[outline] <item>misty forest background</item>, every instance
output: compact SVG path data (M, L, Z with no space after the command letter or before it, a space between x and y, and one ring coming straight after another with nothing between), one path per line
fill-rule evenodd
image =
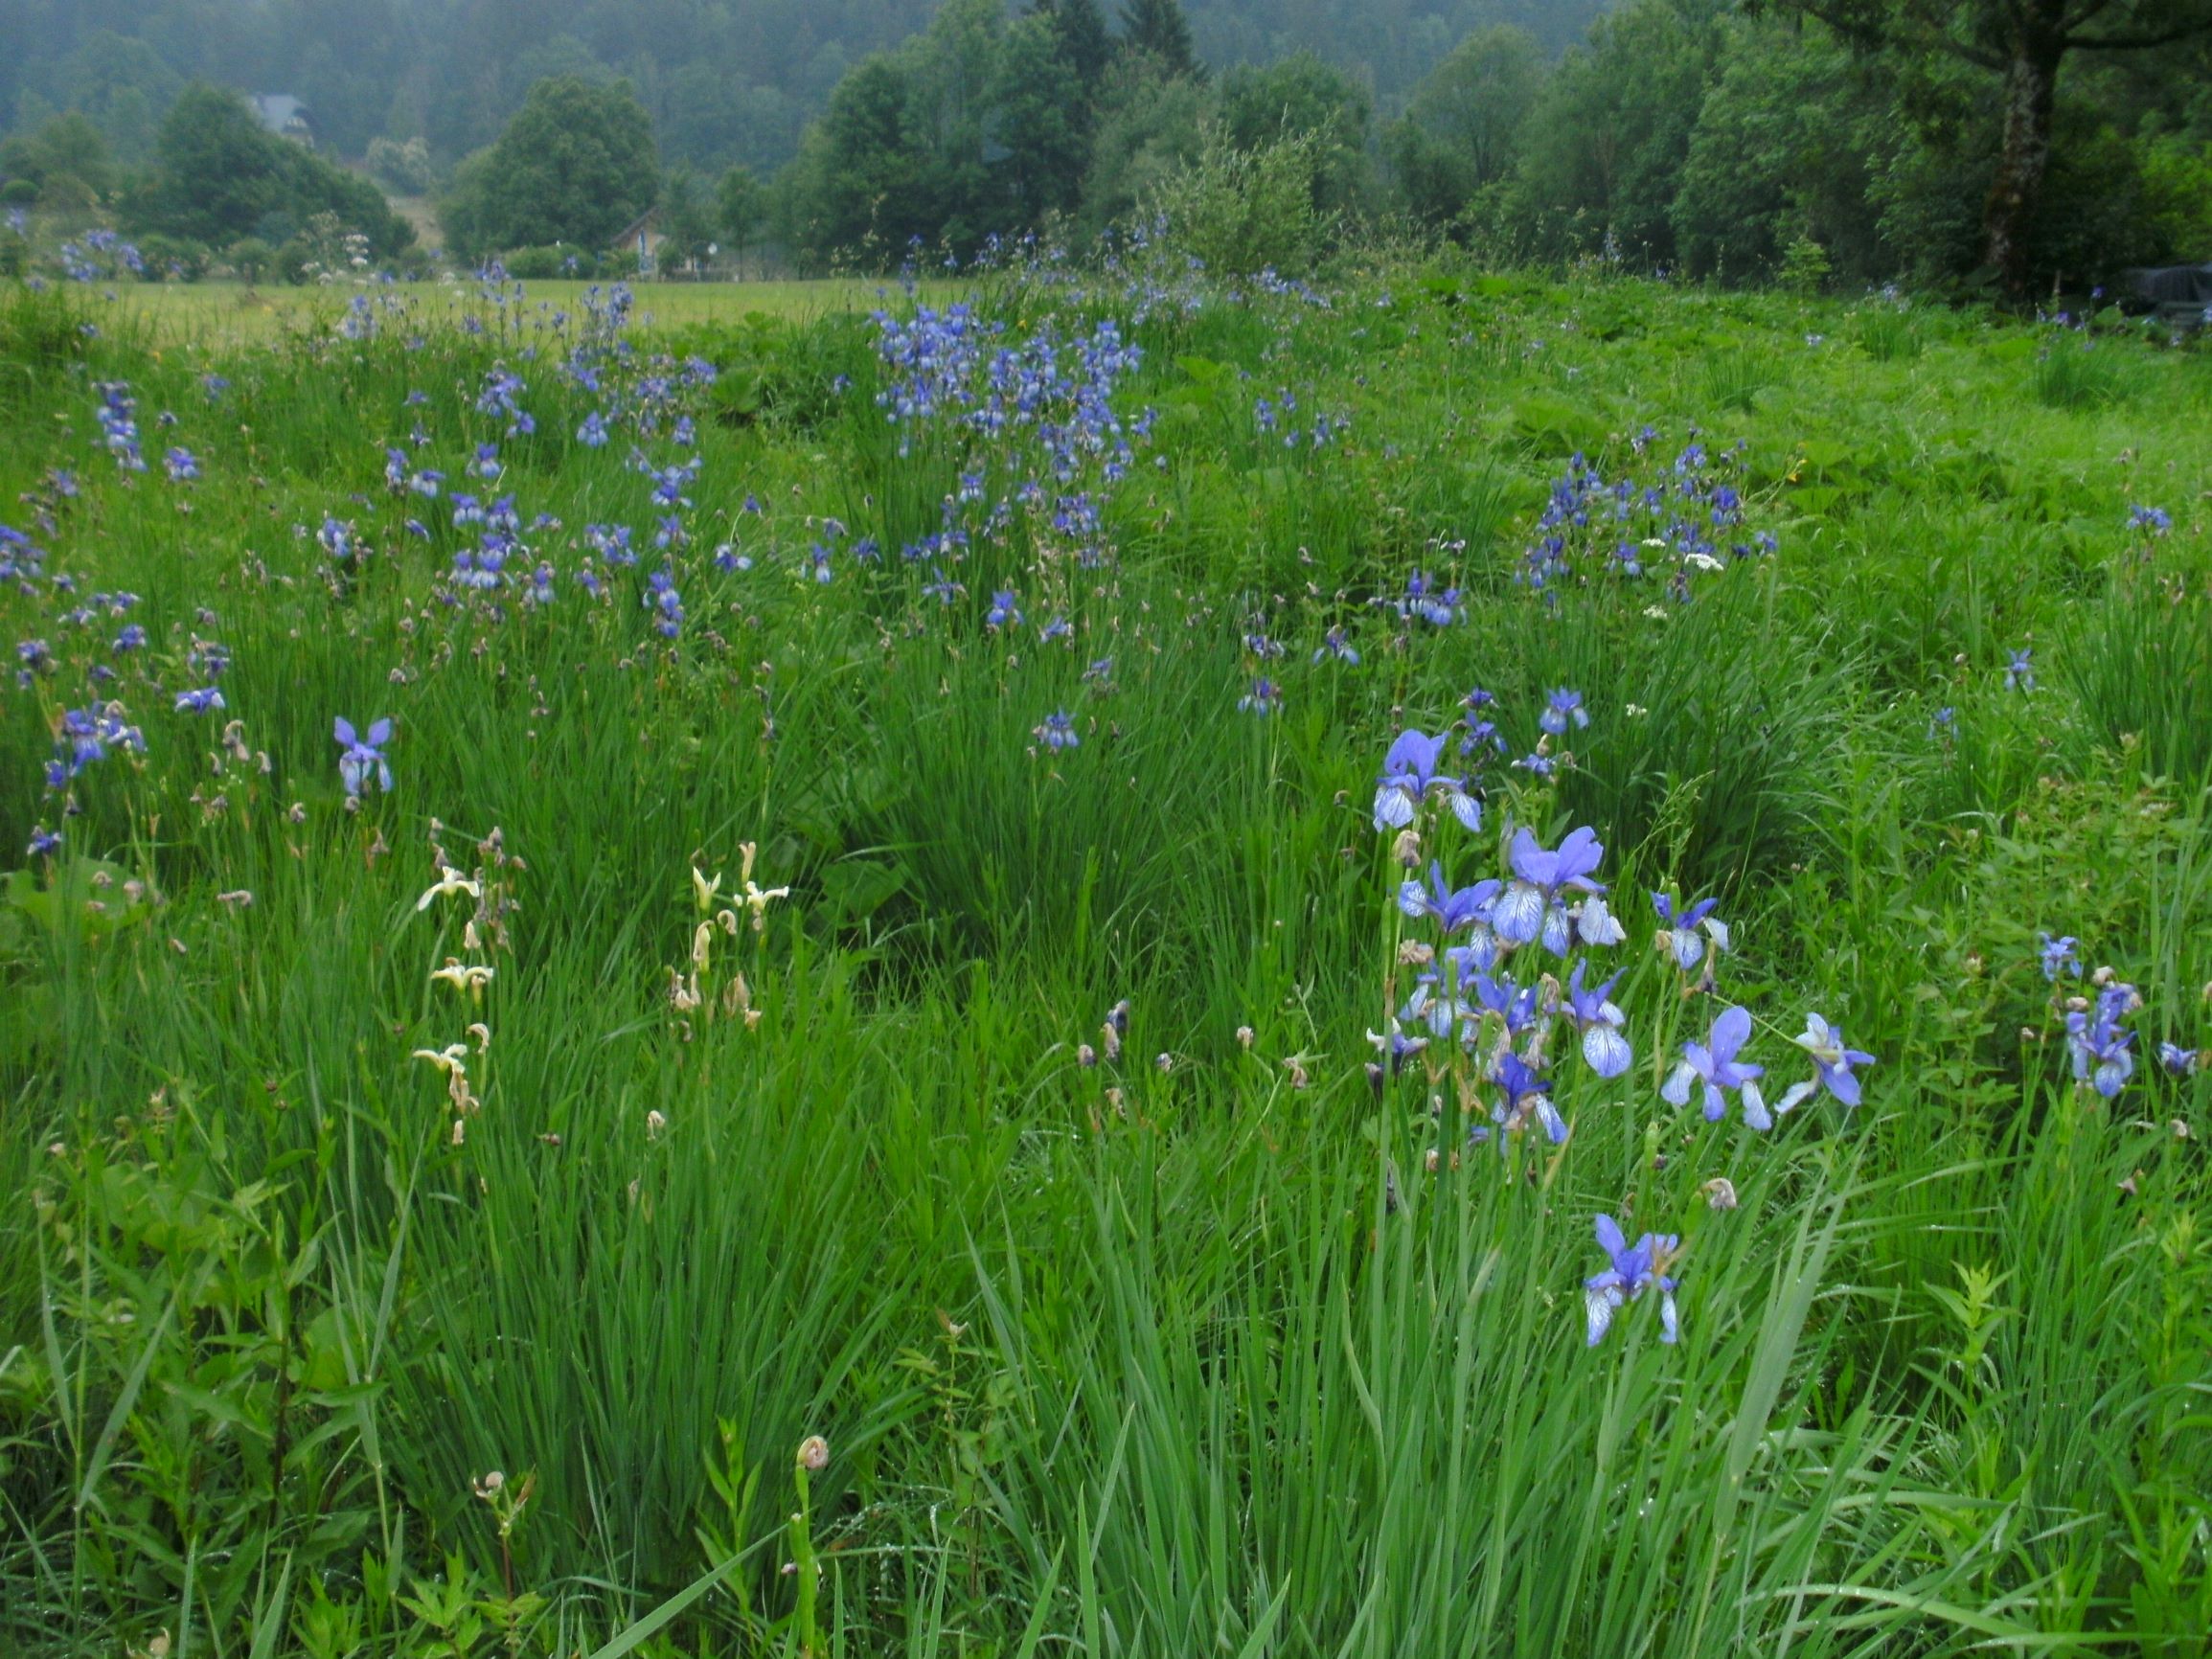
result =
M2212 258L2212 0L0 0L0 200L97 217L161 240L162 270L194 277L224 261L248 278L319 212L366 233L377 258L485 257L556 245L595 254L656 203L676 261L754 247L795 271L893 268L919 244L968 258L991 239L1040 230L1074 242L1176 209L1210 264L1294 273L1349 242L1397 235L1449 239L1504 262L1605 258L1702 279L2010 289L2015 299L2088 286L2127 265ZM289 94L312 111L316 159L285 158L219 90ZM358 188L369 179L424 211L387 218Z

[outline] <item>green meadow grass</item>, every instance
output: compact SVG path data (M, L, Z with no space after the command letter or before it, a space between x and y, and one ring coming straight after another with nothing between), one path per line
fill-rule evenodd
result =
M875 406L874 288L651 288L631 350L707 359L676 643L650 630L649 481L572 435L596 399L559 375L580 294L402 288L371 340L343 339L328 293L262 313L229 288L0 296L0 511L79 591L0 594L9 627L55 658L0 709L0 1644L21 1653L424 1654L2201 1654L2212 1650L2212 1084L2161 1070L2156 1045L2212 1046L2211 358L2110 335L2084 341L1939 310L1396 269L1343 278L1326 310L1289 297L991 279L968 297L1012 339L1113 317L1145 356L1113 403L1157 416L1126 481L1086 473L1111 560L1087 569L1031 513L971 541L945 605L897 549L937 529L978 446ZM1495 784L1483 834L1429 833L1462 882L1495 871L1503 824L1605 841L1636 1064L1611 1083L1562 1064L1565 1146L1466 1147L1424 1061L1378 1091L1365 1070L1408 925L1368 805L1390 739L1454 720L1471 686L1494 691L1523 752L1549 690L1579 689L1593 717L1554 784ZM1553 481L1581 451L1615 474L1662 468L1693 433L1716 454L1739 444L1746 523L1779 541L1695 588L1515 580ZM1720 989L1753 1011L1777 1094L1809 1009L1876 1056L1859 1109L1810 1102L1763 1134L1664 1103L1658 1081L1713 1012L1651 948L1649 888L1717 896L1733 931ZM2111 1102L2074 1084L2037 950L2045 930L2140 989L2132 1079ZM443 589L451 491L512 492L560 580L550 607ZM1598 1214L1681 1238L1676 1346L1646 1296L1587 1348L1581 1302ZM41 771L97 661L147 746L85 768L64 821ZM331 725L393 717L395 789L347 801ZM572 582L587 523L630 524L647 557L595 605ZM1382 608L1416 567L1463 589L1465 620L1427 629ZM102 385L128 382L149 471L125 476L101 445ZM1328 448L1288 450L1253 411L1282 396L1352 423ZM172 713L202 640L229 648L222 715ZM527 381L528 439L476 402L495 361ZM435 503L385 491L391 446L450 474ZM458 1042L474 1105L457 1115L431 1052ZM372 555L334 569L314 532L348 519ZM476 997L429 978L450 959L493 970ZM61 613L121 588L137 606L73 626ZM671 1000L705 924L701 1007ZM1055 755L1034 734L1062 708L1082 743ZM1021 595L1023 626L985 627L994 589ZM1238 711L1257 673L1283 687L1275 715ZM1081 1061L1127 998L1122 1054ZM494 486L461 475L481 442L507 466ZM171 443L199 457L197 483L163 478ZM1311 660L1338 625L1363 660ZM428 894L448 862L478 893Z
M115 289L109 314L125 319L133 337L158 345L204 345L225 349L265 344L291 330L329 329L354 293L375 290L345 284L324 286L255 285L212 282L193 284L125 284ZM737 322L752 312L805 321L855 309L865 311L878 304L882 284L857 280L641 284L639 310L650 326ZM588 284L572 281L534 281L524 284L529 303L574 308ZM421 284L420 293L444 296L445 304L433 303L433 313L464 310L476 284L457 277L446 284Z

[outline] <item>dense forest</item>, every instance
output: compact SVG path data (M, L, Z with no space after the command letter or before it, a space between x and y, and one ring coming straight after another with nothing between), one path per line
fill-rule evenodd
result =
M805 126L852 67L925 28L940 0L0 0L0 131L36 125L53 113L79 109L96 120L125 162L150 154L162 113L189 80L300 97L313 109L324 141L346 156L361 156L375 138L423 139L434 159L446 164L493 142L533 83L551 75L629 80L650 115L664 160L715 170L735 162L770 171L791 158ZM1402 102L1428 69L1471 30L1506 22L1527 29L1554 55L1577 39L1607 0L1191 0L1185 8L1199 58L1222 67L1311 51L1355 78L1386 110Z
M543 276L600 261L617 230L656 203L674 268L765 248L796 271L891 268L922 249L957 258L1032 230L1084 245L1109 229L1170 224L1185 250L1218 270L1303 274L1335 251L1382 239L1451 240L1502 263L1599 260L1699 278L1818 286L1885 283L2027 298L2089 288L2130 265L2212 259L2212 0L1585 0L1546 9L1525 0L0 0L0 100L12 133L0 145L0 201L109 215L124 231L163 236L165 269L244 268L233 244L292 275L331 262L307 228L334 218L387 255L411 235L345 205L361 170L394 194L435 198L444 253ZM243 105L210 102L221 87L299 96L314 113L314 167L251 137ZM261 184L217 200L216 152L238 156Z

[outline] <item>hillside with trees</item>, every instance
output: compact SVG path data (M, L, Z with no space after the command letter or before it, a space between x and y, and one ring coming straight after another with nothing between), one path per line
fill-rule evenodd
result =
M76 109L96 122L125 163L146 158L166 107L191 80L300 97L314 112L323 144L357 158L376 140L421 140L442 167L493 143L536 80L562 74L601 82L627 79L650 116L664 157L714 173L740 162L764 173L787 163L840 80L864 58L921 33L940 9L938 0L0 0L0 41L21 43L0 56L0 132L35 128L52 115ZM1604 0L1191 0L1188 36L1197 58L1214 66L1267 62L1305 49L1338 66L1392 109L1457 40L1473 29L1507 22L1530 28L1553 53L1577 40Z
M570 268L651 206L680 265L745 251L799 272L891 269L915 254L966 259L994 240L1038 231L1073 243L1165 216L1190 251L1214 265L1294 274L1376 236L1450 240L1499 263L1598 261L1707 280L1820 285L1898 283L2025 299L2062 284L2086 289L2130 264L2212 260L2212 0L1585 0L1549 9L1515 0L0 0L0 23L38 50L0 57L0 102L14 124L0 150L0 197L206 245L287 239L320 214L395 248L362 169L392 193L437 197L449 252L469 259L534 249L529 267ZM287 89L311 114L313 150L213 120L217 86ZM178 110L212 150L191 161L174 127Z

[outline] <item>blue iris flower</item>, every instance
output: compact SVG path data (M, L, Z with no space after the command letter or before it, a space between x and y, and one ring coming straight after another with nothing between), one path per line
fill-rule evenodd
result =
M1876 1063L1874 1055L1846 1048L1841 1031L1816 1013L1808 1012L1806 1033L1793 1039L1814 1060L1816 1079L1792 1085L1777 1102L1776 1110L1788 1112L1823 1086L1842 1105L1855 1108L1861 1101L1860 1083L1852 1071L1855 1066Z
M1752 1024L1748 1011L1733 1005L1716 1017L1706 1044L1684 1042L1682 1057L1661 1090L1663 1098L1676 1106L1687 1105L1693 1085L1702 1085L1704 1118L1718 1122L1726 1112L1726 1091L1737 1090L1742 1097L1745 1124L1757 1131L1771 1128L1771 1121L1756 1080L1765 1074L1762 1066L1739 1062L1736 1057L1751 1034Z
M1501 1055L1490 1077L1505 1095L1502 1126L1509 1131L1521 1125L1531 1114L1539 1120L1550 1143L1557 1146L1566 1140L1569 1129L1551 1100L1552 1084L1509 1050Z
M1322 646L1313 651L1312 660L1316 665L1330 658L1357 667L1360 660L1359 651L1348 642L1345 628L1335 625L1327 631Z
M1624 943L1627 931L1610 911L1602 896L1591 895L1569 912L1576 935L1585 944L1598 947L1608 947Z
M1373 820L1378 832L1411 826L1423 802L1432 795L1444 802L1464 828L1478 832L1481 823L1481 806L1457 777L1440 773L1439 767L1448 739L1446 733L1432 737L1416 729L1408 729L1396 738L1386 755L1374 800Z
M1585 989L1585 963L1576 962L1567 989L1569 1013L1581 1034L1584 1059L1598 1076L1609 1079L1623 1075L1633 1062L1632 1047L1623 1034L1625 1015L1609 997L1621 975L1617 973L1598 987Z
M1411 878L1402 885L1399 897L1400 909L1409 918L1433 920L1447 936L1487 920L1491 904L1499 892L1502 883L1493 878L1460 889L1449 888L1439 862L1432 861L1427 887Z
M1497 1015L1502 1021L1509 1035L1517 1034L1535 1022L1539 1010L1539 987L1533 985L1522 989L1508 975L1478 974L1473 981L1476 1002L1482 1010Z
M1034 733L1045 747L1055 752L1079 746L1080 740L1072 716L1063 710L1047 716Z
M1660 942L1679 969L1686 973L1695 968L1705 955L1706 938L1700 937L1699 927L1719 950L1727 950L1729 942L1726 924L1709 919L1718 899L1708 898L1678 908L1670 893L1654 891L1651 896L1653 909L1664 930Z
M1421 974L1399 1016L1402 1022L1425 1023L1436 1038L1448 1037L1458 1021L1473 1016L1473 1010L1460 995L1442 991L1439 976L1432 971ZM1458 981L1458 970L1453 968L1453 979Z
M1553 900L1564 890L1600 895L1607 889L1589 877L1603 860L1604 849L1591 829L1585 827L1570 831L1557 850L1544 850L1527 828L1517 830L1509 849L1509 862L1516 876L1496 901L1492 923L1501 940L1514 944L1529 943L1542 933Z
M374 721L364 737L357 736L353 724L342 716L333 721L334 739L343 747L339 762L342 781L349 796L360 796L373 777L381 791L389 793L394 787L391 770L381 748L392 737L393 723L388 717Z
M1678 1319L1674 1297L1676 1283L1660 1269L1679 1250L1679 1236L1645 1234L1630 1246L1614 1217L1602 1214L1595 1221L1595 1240L1608 1260L1608 1267L1585 1281L1585 1298L1588 1346L1596 1346L1608 1332L1617 1309L1653 1288L1661 1297L1661 1341L1669 1344L1678 1341Z
M2041 966L2047 981L2055 982L2063 973L2078 976L2083 968L2077 951L2078 940L2071 936L2054 936L2044 931L2039 935Z
M1584 708L1581 693L1562 688L1550 693L1547 708L1539 715L1539 723L1541 730L1555 737L1564 737L1571 725L1576 728L1586 728L1590 718Z
M2093 1014L2076 1009L2066 1014L2067 1041L2076 1080L2089 1083L2105 1099L2116 1098L2133 1073L2132 1034L2120 1023L2139 1003L2133 986L2116 982L2101 990Z

